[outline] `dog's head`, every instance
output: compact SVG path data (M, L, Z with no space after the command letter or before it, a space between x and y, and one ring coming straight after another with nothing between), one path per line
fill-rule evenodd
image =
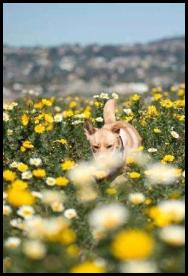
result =
M121 126L122 127L120 122L116 122L115 115L115 104L114 100L108 100L104 107L103 118L104 116L104 125L102 128L98 128L94 127L90 119L85 120L84 125L85 133L88 140L90 144L93 155L95 159L95 160L100 161L109 157L111 157L116 153L122 151L123 146L121 138L119 134L120 130Z

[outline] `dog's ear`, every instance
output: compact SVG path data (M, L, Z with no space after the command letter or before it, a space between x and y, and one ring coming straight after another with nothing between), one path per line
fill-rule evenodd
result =
M104 119L104 123L107 124L114 123L116 121L115 114L115 100L113 99L111 99L107 101L104 107L103 114Z
M90 119L85 119L84 123L84 127L85 133L87 137L87 138L91 135L95 133L96 129L97 128L94 128Z
M120 130L123 126L122 122L118 122L114 124L113 124L111 128L111 131L115 133L119 134Z

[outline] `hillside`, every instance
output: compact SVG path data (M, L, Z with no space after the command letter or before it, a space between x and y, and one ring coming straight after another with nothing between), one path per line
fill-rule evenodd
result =
M114 45L99 45L95 44L86 46L65 44L60 46L48 48L38 47L31 48L27 47L20 48L4 46L3 57L4 97L12 97L28 93L33 94L45 94L45 96L54 95L64 95L77 93L89 95L99 91L108 91L106 92L116 91L120 93L128 93L136 90L136 92L145 92L149 86L161 85L165 88L177 82L184 82L185 62L185 40L183 36L174 38L164 39L144 44L124 45L112 46Z

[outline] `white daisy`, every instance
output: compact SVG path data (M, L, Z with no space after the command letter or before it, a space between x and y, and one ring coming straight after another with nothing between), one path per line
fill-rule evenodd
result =
M25 205L23 206L22 206L18 209L17 214L25 219L27 219L31 218L34 214L35 213L33 207Z
M5 247L9 249L15 249L20 245L21 241L19 238L15 237L9 237L5 242Z
M70 209L66 209L64 212L64 216L68 219L72 219L77 217L77 213L75 209L71 208Z

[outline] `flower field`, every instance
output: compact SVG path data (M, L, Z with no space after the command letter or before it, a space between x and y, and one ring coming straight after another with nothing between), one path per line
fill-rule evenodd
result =
M14 272L18 273L29 272L35 273L39 272L56 273L62 272L75 273L83 272L94 273L120 272L125 273L157 273L184 272L184 252L185 234L184 221L185 213L184 190L185 183L184 160L184 107L185 87L183 83L166 91L159 87L153 88L150 92L141 95L135 94L128 97L119 96L115 93L111 94L102 93L91 98L84 98L80 96L59 98L23 98L11 103L5 103L3 109L4 141L3 162L3 181L4 255L3 260L4 272ZM136 150L136 154L128 158L128 169L123 174L124 178L119 182L115 183L110 179L100 177L105 171L97 171L94 178L92 174L96 165L92 159L89 145L84 132L83 123L86 118L90 118L96 127L101 127L103 123L103 107L108 98L115 98L117 105L116 115L117 119L131 123L139 132L142 138L142 146Z

